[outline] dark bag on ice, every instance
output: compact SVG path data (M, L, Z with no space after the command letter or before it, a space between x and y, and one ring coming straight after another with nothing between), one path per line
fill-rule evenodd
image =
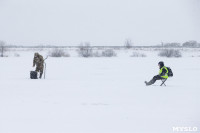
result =
M30 78L33 79L37 79L37 72L35 71L31 71L30 74Z
M167 67L168 71L168 75L169 77L173 77L173 73L170 67Z

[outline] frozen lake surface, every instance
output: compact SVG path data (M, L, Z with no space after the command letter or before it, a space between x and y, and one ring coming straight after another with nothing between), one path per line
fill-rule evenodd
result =
M200 61L198 57L193 58L189 57L174 59L160 58L156 57L138 58L125 57L103 58L80 58L76 57L64 58L49 58L46 61L47 66L46 75L46 79L36 80L29 79L29 72L34 69L32 66L32 56L22 57L17 58L13 57L1 58L0 63L1 72L0 77L0 133L168 133L173 132L172 128L181 126L196 127L200 130L200 87L199 83L200 67ZM168 79L166 83L167 87L160 87L161 81L157 81L154 85L146 87L144 83L145 79L148 81L159 72L157 64L161 60L165 62L165 65L171 67L174 73L174 77Z

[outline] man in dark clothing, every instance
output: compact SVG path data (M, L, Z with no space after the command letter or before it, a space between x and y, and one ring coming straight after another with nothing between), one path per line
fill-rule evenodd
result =
M41 78L42 77L44 65L43 66L44 62L43 56L38 53L35 53L34 56L33 62L33 66L34 68L36 64L36 70L34 71L40 72L40 77L38 78Z
M148 82L146 80L145 83L147 86L150 85L154 84L156 81L156 80L167 79L168 77L168 69L164 66L164 62L160 61L158 64L160 70L158 75L154 76L153 79Z

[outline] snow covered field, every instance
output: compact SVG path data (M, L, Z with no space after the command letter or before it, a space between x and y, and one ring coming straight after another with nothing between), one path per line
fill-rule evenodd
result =
M173 127L197 127L200 132L200 86L199 82L200 68L200 57L166 58L162 58L155 56L149 56L145 58L135 58L126 56L122 56L110 58L81 58L77 57L63 58L49 58L46 61L47 66L46 79L36 80L29 79L29 72L34 69L32 66L33 52L22 53L20 57L14 57L0 58L0 67L1 71L0 78L0 133L169 133L173 132ZM164 61L166 66L170 66L174 73L174 77L170 78L166 83L166 87L159 86L161 82L157 81L153 86L145 86L144 81L149 80L159 72L157 64L160 60Z

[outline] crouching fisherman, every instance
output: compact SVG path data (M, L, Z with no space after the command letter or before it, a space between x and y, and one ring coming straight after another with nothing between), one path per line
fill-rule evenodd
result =
M40 74L39 78L41 78L43 73L44 63L44 61L43 56L38 53L35 53L34 56L33 62L33 66L34 68L36 64L36 70L34 71L39 72L40 72Z
M150 85L154 84L156 81L157 80L167 79L168 77L168 70L164 65L164 61L163 63L162 61L158 63L159 69L160 69L159 74L153 77L154 78L149 81L150 82L145 81L145 83L147 86Z

